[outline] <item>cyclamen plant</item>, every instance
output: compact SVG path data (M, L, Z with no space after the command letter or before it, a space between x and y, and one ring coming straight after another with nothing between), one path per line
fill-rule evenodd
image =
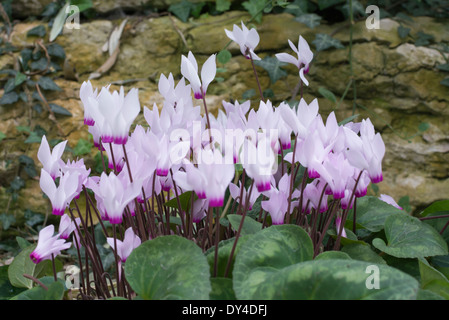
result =
M80 297L105 299L116 296L133 298L136 294L124 275L123 266L133 251L145 242L167 235L175 235L191 240L204 251L215 250L215 275L220 241L234 238L225 274L230 272L230 262L235 251L245 219L254 219L266 228L272 225L295 224L307 230L313 242L314 256L326 250L339 250L341 237L346 237L344 226L350 210L357 199L366 195L369 184L382 181L382 162L385 152L384 142L369 119L340 125L332 111L325 122L320 114L317 98L308 103L302 96L298 105L293 107L284 102L276 106L261 95L259 104L254 109L250 101L238 102L223 101L223 108L216 117L210 113L206 104L207 89L214 79L216 72L215 53L202 65L200 77L198 63L191 51L181 61L182 79L176 84L172 74L160 76L159 91L164 100L160 113L157 105L142 108L148 127L139 125L130 133L130 128L141 110L137 89L111 91L109 86L94 89L89 81L83 83L80 90L80 98L84 107L84 120L103 159L103 173L96 177L84 164L83 159L65 163L61 158L67 141L62 142L51 150L44 135L37 155L42 164L40 186L51 202L53 215L61 216L60 232L55 234L52 224L41 230L37 247L29 257L36 263L53 258L73 245L79 253L83 247L86 255L78 257L80 271L86 273L80 287ZM300 36L298 44L288 41L297 58L285 53L275 55L279 60L297 65L301 82L309 86L306 77L313 55L305 39ZM251 61L261 59L254 53L260 39L257 31L246 27L242 21L241 28L234 24L233 31L225 30L228 37L239 45L241 53ZM115 258L115 283L105 270L96 245L93 223L94 218L98 219ZM222 222L230 213L241 216L239 229ZM325 240L326 231L335 226L338 237ZM86 198L86 208L83 212L78 204L80 193ZM89 282L89 271L93 274L94 290ZM205 117L196 103L198 99L202 102ZM386 196L381 199L397 205L391 197ZM170 221L180 221L174 229ZM253 69L259 87L257 72Z

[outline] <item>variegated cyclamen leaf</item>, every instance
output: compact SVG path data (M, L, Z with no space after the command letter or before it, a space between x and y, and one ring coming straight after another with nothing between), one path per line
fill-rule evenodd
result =
M404 213L390 215L385 221L385 227L384 229L387 242L379 238L374 239L372 243L374 247L392 256L399 258L421 258L448 254L448 245L436 229L414 217Z

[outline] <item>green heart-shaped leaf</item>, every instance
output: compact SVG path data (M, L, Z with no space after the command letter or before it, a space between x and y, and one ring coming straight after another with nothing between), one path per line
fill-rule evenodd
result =
M400 258L414 258L427 257L441 255L446 255L448 252L448 247L445 241L439 233L431 226L422 222L416 218L403 213L389 216L385 221L385 233L388 244L379 238L374 239L372 243L374 247L392 256Z
M132 252L125 264L125 276L131 286L139 296L147 300L174 299L188 299L192 300L201 299L209 299L209 294L211 290L209 267L207 260L202 251L194 242L179 236L171 235L169 236L161 236L143 243Z

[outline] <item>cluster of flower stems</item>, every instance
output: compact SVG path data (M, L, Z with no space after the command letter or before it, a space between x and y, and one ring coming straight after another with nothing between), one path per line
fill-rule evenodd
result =
M358 183L363 179L366 191L366 170L360 170L350 193L346 195L346 205L341 204L344 195L329 197L329 184L315 188L321 192L315 199L319 202L311 205L311 198L305 196L306 186L317 177L317 172L308 168L295 159L298 154L298 136L302 127L293 128L296 124L286 119L285 125L290 124L291 158L285 162L285 148L277 148L281 159L278 169L279 176L288 178L284 190L287 201L280 218L266 205L261 205L259 212L255 214L252 206L258 197L264 202L271 198L267 188L267 181L261 181L252 166L243 166L243 170L231 170L234 185L239 186L237 193L230 190L230 182L223 178L221 190L229 190L228 197L217 191L213 182L206 187L215 190L201 216L195 216L199 208L193 208L198 198L204 199L204 194L191 181L187 202L181 198L180 190L188 184L185 179L175 179L177 173L171 165L153 167L152 187L144 190L141 180L136 191L131 186L135 181L140 179L131 159L128 158L127 142L130 124L122 126L123 132L111 134L106 124L109 117L121 118L125 122L135 118L126 114L100 115L98 101L88 96L83 102L85 109L85 123L93 124L87 114L88 106L96 106L97 110L92 110L97 125L103 125L101 133L91 132L100 151L104 174L109 171L117 175L123 170L127 173L130 185L122 187L123 197L129 196L131 200L122 203L118 200L104 200L110 207L100 209L97 196L102 195L106 199L115 181L79 184L80 175L72 176L68 174L60 177L58 191L53 185L56 175L46 164L59 157L42 151L40 159L44 166L41 177L41 188L52 201L53 213L62 216L66 213L71 219L69 226L78 255L80 282L78 299L107 299L116 295L132 299L135 295L124 275L124 265L129 254L141 243L161 236L175 234L193 241L205 252L212 249L215 253L213 276L217 276L219 242L226 239L234 239L224 276L229 275L236 248L247 214L252 210L252 217L265 228L273 224L295 224L305 229L311 237L316 255L325 250L339 250L341 238L345 235L344 226L351 209L353 216L353 232L356 225L356 204ZM183 57L181 68L183 75L189 80L196 99L202 100L205 112L205 130L212 130L211 121L206 102L206 89L215 76L215 54L204 64L200 80L197 74L199 68L190 52L188 57ZM253 51L258 42L258 36L254 29L248 30L242 22L242 30L235 25L233 32L226 30L228 37L239 44L243 55L251 62L260 95L260 101L268 105L264 97L254 63L259 58ZM304 39L300 36L297 48L289 39L290 46L297 53L298 58L285 54L278 54L277 59L297 65L299 71L302 101L303 84L309 85L306 77L313 55ZM29 257L37 263L50 258L55 266L55 256L68 247L63 238L49 233L40 237L36 250ZM99 224L115 256L114 275L104 268L98 246L102 245L94 232ZM222 224L221 220L228 214L236 214L242 216L238 228L233 228L231 224ZM136 92L130 92L126 98L117 93L112 103L119 101L132 104ZM159 190L157 176L166 176L165 183L172 187ZM336 225L337 237L326 237L327 231ZM84 199L68 196L77 193L69 188L78 188ZM105 211L109 214L110 225L105 223ZM122 163L118 163L115 153L120 152ZM119 210L120 217L113 216L113 210ZM66 198L58 193L63 187ZM279 146L285 146L285 141L278 140ZM168 92L160 84L160 91ZM291 115L287 109L283 115ZM300 181L298 186L294 187L295 181ZM164 77L165 84L171 82ZM82 207L79 201L86 201ZM142 193L140 199L135 195ZM123 210L116 209L123 205Z

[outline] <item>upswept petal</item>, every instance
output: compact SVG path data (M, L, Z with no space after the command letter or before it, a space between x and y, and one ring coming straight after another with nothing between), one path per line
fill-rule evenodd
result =
M140 105L138 91L136 88L132 88L128 93L125 98L124 100L124 104L122 107L121 113L126 122L127 132L129 131L129 128L134 120L136 118L140 111Z
M276 57L279 61L296 65L297 67L298 63L298 59L291 55L287 53L279 53L275 54Z
M202 86L203 94L205 95L208 85L214 80L216 73L216 63L215 59L217 54L213 54L206 60L202 67L201 74Z
M313 53L310 49L309 45L305 39L301 36L299 36L298 49L299 60L307 66L312 60L313 58Z
M304 126L302 124L299 120L297 115L289 105L285 104L280 104L278 108L280 115L282 119L292 130L296 135L300 132L304 132L305 130Z
M187 57L188 59L191 63L194 69L195 73L198 73L198 65L196 59L191 51L190 50Z
M46 194L49 199L53 199L55 197L56 191L56 187L55 183L53 179L47 171L43 169L41 169L41 173L39 182L41 190Z
M182 57L181 68L181 72L184 77L189 81L193 91L194 91L196 97L198 97L198 95L202 95L201 88L201 82L198 75L197 71L191 61L183 55Z
M248 46L250 49L254 49L259 43L260 39L260 37L256 29L252 28L253 29L249 30L247 37L247 42Z
M292 41L288 39L288 42L290 47L295 53L299 54L299 51L298 46L295 45Z

